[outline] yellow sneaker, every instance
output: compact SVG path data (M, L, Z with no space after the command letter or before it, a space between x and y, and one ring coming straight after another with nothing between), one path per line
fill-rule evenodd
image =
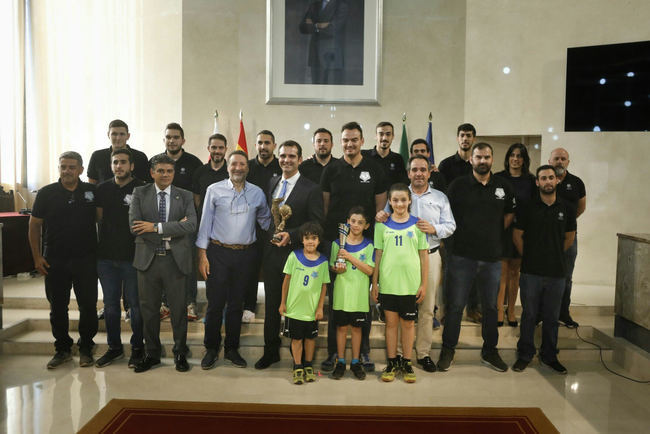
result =
M403 376L404 381L408 383L412 383L416 382L416 375L414 371L412 365L412 363L409 359L409 361L402 364L402 368Z
M293 370L293 382L294 384L299 385L303 384L304 380L304 371L302 368L298 368Z
M381 377L382 381L386 382L390 382L394 381L396 375L399 370L399 365L389 360L387 365L385 369L383 371L381 375Z
M304 368L304 378L305 382L313 382L316 380L316 376L313 370L313 366L308 366Z

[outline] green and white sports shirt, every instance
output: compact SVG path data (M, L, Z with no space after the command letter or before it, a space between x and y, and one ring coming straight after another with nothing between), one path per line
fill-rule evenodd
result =
M348 261L346 261L346 271L341 274L337 274L334 281L333 304L333 309L349 312L369 312L369 297L370 277L355 267ZM364 237L360 244L353 245L346 243L345 248L350 254L362 262L371 266L375 266L374 259L374 247L371 241ZM330 266L334 266L340 247L339 241L337 240L332 243L330 259Z
M322 253L317 260L308 260L304 255L303 248L290 253L284 268L283 272L291 276L286 303L286 317L304 321L315 321L315 314L320 298L323 283L328 283L330 282L327 258Z

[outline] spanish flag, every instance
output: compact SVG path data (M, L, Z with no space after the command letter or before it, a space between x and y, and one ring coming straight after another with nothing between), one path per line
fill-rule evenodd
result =
M245 131L243 124L243 120L240 119L240 129L239 136L236 149L244 152L248 154Z

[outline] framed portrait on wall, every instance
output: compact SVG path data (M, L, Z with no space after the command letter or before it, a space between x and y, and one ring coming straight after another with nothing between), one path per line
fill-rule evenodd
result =
M379 78L381 61L382 7L383 0L267 0L267 68L266 73L267 85L266 104L317 103L340 103L375 105L379 104Z

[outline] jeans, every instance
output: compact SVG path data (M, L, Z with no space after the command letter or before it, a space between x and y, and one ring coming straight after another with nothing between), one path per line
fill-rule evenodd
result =
M119 261L99 259L97 265L97 271L104 295L104 316L107 334L107 342L110 349L122 349L121 334L121 311L120 302L122 291L130 309L130 322L132 333L130 343L133 349L140 349L144 348L143 339L143 327L138 294L137 271L132 265L130 261Z
M520 296L523 310L521 321L520 338L517 345L518 358L530 362L535 354L534 335L539 309L542 308L541 317L543 322L542 329L542 344L540 350L540 357L545 362L551 362L556 361L558 333L558 321L563 292L565 285L565 278L546 277L522 273L520 277Z
M497 311L497 300L501 271L500 261L492 262L481 261L454 255L449 256L446 280L448 304L446 308L445 323L443 331L443 347L453 352L458 342L463 311L467 303L469 295L474 283L481 298L482 312L482 335L484 343L482 350L483 355L495 353L498 342Z
M563 320L568 320L570 316L569 308L571 300L572 281L572 277L577 256L578 243L577 234L574 242L565 252L566 263L567 267L566 272L566 279L562 299L559 318Z

